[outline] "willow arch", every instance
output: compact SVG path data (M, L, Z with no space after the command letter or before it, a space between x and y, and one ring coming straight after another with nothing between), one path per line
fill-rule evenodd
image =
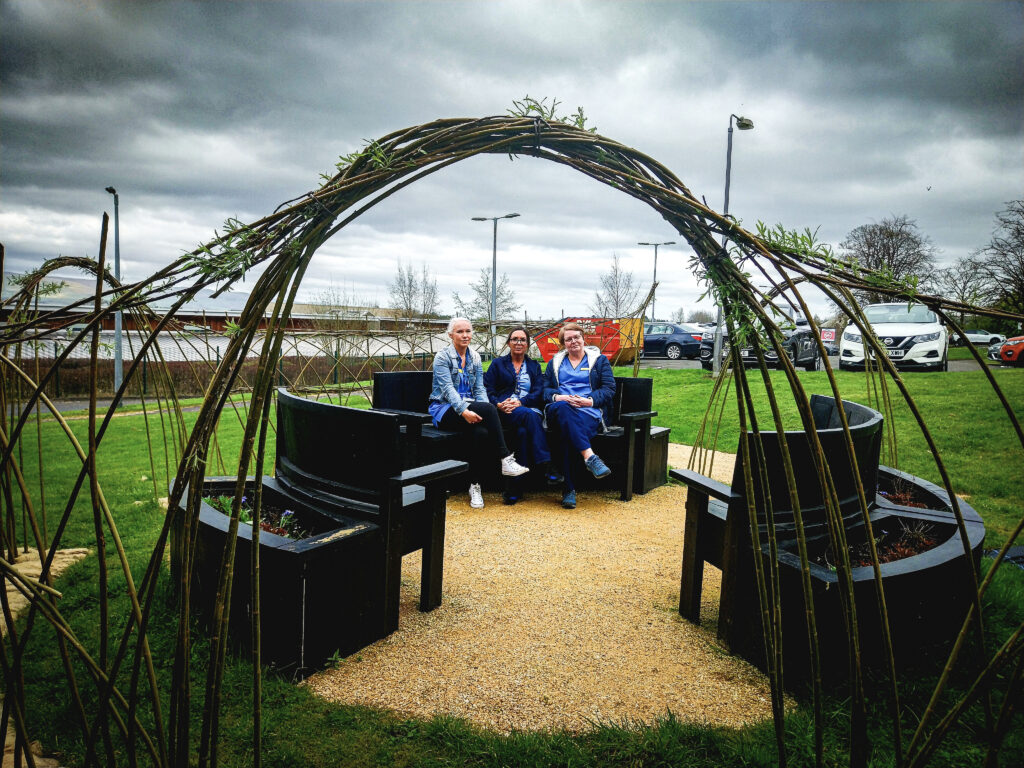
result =
M95 711L82 720L88 756L97 760L112 734L160 765L186 765L191 760L192 640L189 629L193 544L201 489L219 419L249 349L261 343L260 360L244 425L232 516L232 533L236 528L246 474L262 474L274 376L287 318L303 276L318 248L361 214L420 179L470 157L486 153L530 157L562 164L647 204L656 211L693 247L690 268L707 283L722 307L733 339L755 338L762 330L784 364L785 378L805 429L813 436L813 422L803 384L781 348L779 314L772 312L773 301L782 293L810 319L812 315L797 285L813 285L845 310L870 340L867 325L851 292L863 288L926 304L952 324L948 312L966 310L991 315L1012 316L918 293L913 286L868 273L816 246L812 237L763 228L755 235L708 207L665 167L642 153L587 129L581 114L567 120L529 103L512 116L440 120L391 133L344 157L320 187L283 204L271 214L249 225L231 219L222 233L141 282L124 286L98 280L93 310L88 315L90 330L106 315L119 309L153 315L145 308L159 299L174 299L172 309L157 321L148 345L182 305L205 288L226 289L258 263L264 265L190 432L181 434L179 467L167 501L170 510L141 579L131 585L132 611L110 640L115 650L109 656L90 653L68 628L44 576L30 590L33 614L25 632L13 638L15 653L3 663L8 696L3 709L12 716L19 740L29 739L20 656L37 615L59 632L64 655L77 655L90 671L95 689ZM172 554L178 628L168 712L163 713L146 637L171 529L181 531L183 545ZM228 599L232 586L233 550L225 551L218 596L220 632L212 638L198 751L199 764L216 764ZM740 422L752 430L784 430L770 378L763 376L770 408L756 408L734 342L735 404ZM908 745L902 740L896 674L892 674L892 693L897 705L893 725L896 753L919 765L956 718L959 704L951 708L936 730L926 733L931 707ZM5 383L14 377L33 382L17 419L4 431L4 471L16 469L16 448L46 383L4 357ZM956 499L953 484L922 416L898 374L874 342L881 364L874 374L880 402L888 401L887 382L896 387L915 415L951 499ZM774 573L756 565L768 659L777 659L782 639L772 619ZM8 346L47 337L57 316L27 314L4 327L0 341ZM88 481L95 499L99 485L94 456L104 433L92 423L77 485L57 529L62 531L80 488ZM995 651L977 681L982 691L993 688L997 675L1024 654L1023 624L1011 643ZM850 650L855 669L851 701L855 743L863 727L864 699L854 632ZM770 672L780 763L785 753L782 670L773 665ZM18 301L25 311L34 286L60 264L49 263L28 281ZM987 374L1024 449L1024 432L991 373ZM254 753L260 755L259 665L255 674ZM818 761L822 753L821 680L814 689ZM106 416L105 425L138 372L132 365ZM105 526L116 538L115 520L94 504L98 532ZM137 716L148 680L152 727ZM824 490L830 483L819 444L814 466ZM772 285L768 297L755 287L749 272L759 274ZM59 545L59 534L49 541L37 535L39 554ZM976 614L995 567L977 587ZM834 397L842 397L835 376L826 371ZM960 640L981 626L969 617ZM850 591L848 559L842 567L844 590ZM794 490L793 467L784 450L787 477ZM757 482L748 461L743 468L748 483ZM859 488L862 510L867 519L866 489ZM69 668L69 684L76 690L81 680ZM265 316L270 318L265 336L257 334ZM1024 527L1023 517L1001 556ZM853 749L852 762L861 764L866 756ZM848 600L849 620L856 626L856 612ZM995 733L1012 707L991 725ZM101 275L105 219L99 265L93 272ZM5 560L5 581L15 578ZM832 488L830 513L838 515Z

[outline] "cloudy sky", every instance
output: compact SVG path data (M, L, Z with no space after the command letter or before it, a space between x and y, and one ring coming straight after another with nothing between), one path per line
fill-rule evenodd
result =
M24 271L55 255L96 256L102 211L113 212L108 184L120 193L122 273L137 280L213 235L228 216L251 222L320 184L319 174L370 139L442 117L501 115L523 96L558 98L567 114L580 105L601 134L647 153L674 171L693 192L721 211L729 114L749 116L755 130L735 133L730 209L750 229L758 221L818 229L821 240L837 245L853 228L894 214L912 217L949 262L988 242L996 211L1024 194L1024 8L1021 2L836 3L820 2L234 2L212 3L4 0L0 7L0 146L3 155L0 230L8 271ZM364 215L321 249L302 287L307 299L330 291L385 305L397 262L428 265L437 277L445 310L491 260L491 226L470 217L522 214L499 225L499 271L508 273L518 299L531 317L586 313L614 253L647 285L651 279L653 250L636 242L680 239L652 209L565 168L529 157L476 157L418 183ZM659 250L658 316L677 308L711 308L688 269L689 247L679 244Z

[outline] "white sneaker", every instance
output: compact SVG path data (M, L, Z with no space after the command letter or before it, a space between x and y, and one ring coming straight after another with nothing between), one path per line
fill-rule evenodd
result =
M469 487L470 507L476 509L480 509L484 507L484 502L480 484L471 484Z
M530 470L517 463L513 454L509 454L508 456L501 460L501 471L503 476L519 476L528 472Z

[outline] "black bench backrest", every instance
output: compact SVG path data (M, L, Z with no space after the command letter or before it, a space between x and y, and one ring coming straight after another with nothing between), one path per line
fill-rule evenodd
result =
M621 414L626 413L648 412L652 410L653 394L653 380L648 378L615 377L616 387L616 393L613 401L611 417L613 423L617 422Z
M277 443L276 470L278 478L311 490L325 491L333 495L374 503L384 489L387 479L400 474L402 470L399 419L392 414L346 407L295 396L282 389L278 389L277 406Z
M378 372L374 374L373 385L373 408L391 409L422 412L426 412L429 404L429 398L432 388L432 371L405 371L401 372Z
M406 372L378 372L374 374L373 385L373 408L393 409L421 412L427 412L432 384L432 371L408 371ZM612 424L616 423L621 413L646 412L652 410L653 380L646 378L615 377L616 391L612 407Z
M824 456L835 486L842 516L853 520L861 514L855 480L834 399L823 395L812 395L810 404ZM868 504L874 503L882 435L883 418L880 413L860 404L844 401L860 477ZM824 523L826 507L813 457L811 443L804 431L786 431L785 435L791 458L800 506L805 525L813 528ZM770 495L775 523L781 533L793 527L792 507L777 432L764 432L760 433L764 450L768 491ZM752 463L754 491L759 520L767 521L765 495L758 471L754 438L750 434L748 442ZM743 442L741 440L732 482L733 490L741 492L745 486L742 465Z

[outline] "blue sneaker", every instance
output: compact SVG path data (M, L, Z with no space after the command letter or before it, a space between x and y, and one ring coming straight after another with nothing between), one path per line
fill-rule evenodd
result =
M595 478L600 479L609 475L611 471L603 461L594 453L585 463L587 468Z
M568 509L576 509L576 494L575 490L569 490L564 493L561 503L563 508Z

